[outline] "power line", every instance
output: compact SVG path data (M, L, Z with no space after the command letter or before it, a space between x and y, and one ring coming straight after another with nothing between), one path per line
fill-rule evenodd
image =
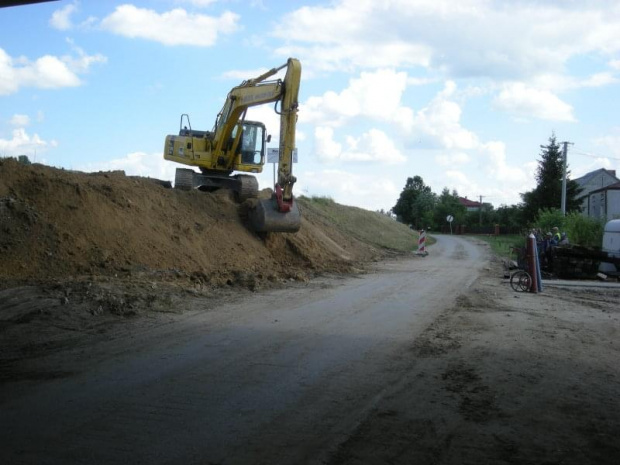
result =
M594 158L602 158L620 161L620 158L607 156L598 155L573 149L570 151L571 155L574 154L587 157Z

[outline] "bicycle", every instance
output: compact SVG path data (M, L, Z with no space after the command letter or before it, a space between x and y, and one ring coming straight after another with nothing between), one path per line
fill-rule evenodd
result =
M513 290L517 292L525 292L530 290L532 285L532 279L530 275L527 271L523 270L518 270L512 274L510 278L510 284Z
M530 290L532 286L532 276L526 271L527 263L526 257L527 253L526 248L512 247L510 248L517 256L517 271L516 271L510 275L510 284L513 290L517 292L525 292Z

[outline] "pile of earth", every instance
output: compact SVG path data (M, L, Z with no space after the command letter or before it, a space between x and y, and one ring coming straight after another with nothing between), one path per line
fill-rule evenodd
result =
M319 210L314 208L310 199L301 199L302 225L299 233L258 235L248 230L241 219L239 206L228 191L206 192L173 190L169 184L155 179L127 176L122 171L87 173L64 170L38 164L25 165L8 158L0 160L0 284L4 288L31 282L103 277L112 279L185 280L212 288L228 285L238 285L251 289L291 279L303 280L322 272L349 272L394 252L380 243L361 239L341 225L335 224ZM378 213L356 209L366 224L376 222L381 231L392 230L413 245L414 237L408 228Z

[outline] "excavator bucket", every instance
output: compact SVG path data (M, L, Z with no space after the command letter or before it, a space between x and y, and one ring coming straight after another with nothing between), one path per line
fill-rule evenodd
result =
M249 228L256 232L296 232L300 229L301 223L301 216L296 202L293 203L289 212L284 213L279 211L276 199L273 197L269 199L257 199L252 207L248 212Z

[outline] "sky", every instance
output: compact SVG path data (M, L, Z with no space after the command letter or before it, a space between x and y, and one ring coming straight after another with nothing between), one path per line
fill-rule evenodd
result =
M288 0L181 0L123 1L66 0L0 9L0 157L26 155L33 161L72 170L91 171L125 170L126 174L173 180L178 164L162 159L165 136L178 133L181 114L188 113L193 129L210 130L230 88L286 62L289 56L300 60L302 67L297 133L298 163L294 165L296 195L328 196L340 203L372 210L389 210L395 205L408 177L421 176L437 195L445 188L467 198L499 206L519 203L521 193L533 189L541 148L552 135L568 145L568 166L573 179L600 168L620 171L620 3L615 0L350 0L314 1ZM277 147L280 126L272 104L252 108L247 118L263 121L272 137L271 147ZM273 186L273 165L269 163L258 177L261 188Z

